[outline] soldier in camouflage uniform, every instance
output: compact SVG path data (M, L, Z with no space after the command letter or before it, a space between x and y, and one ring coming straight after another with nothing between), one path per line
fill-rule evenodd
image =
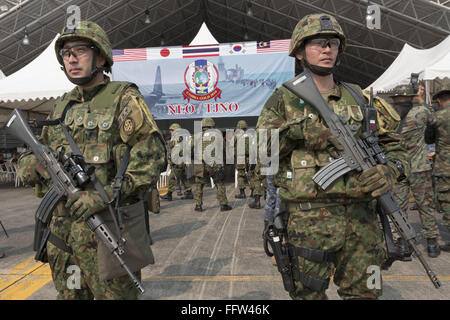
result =
M130 161L124 176L120 192L120 207L135 208L134 212L142 212L142 220L145 213L138 196L157 183L161 171L165 170L167 163L164 141L150 111L136 85L131 83L111 81L102 71L110 72L113 64L112 52L108 38L103 29L93 22L83 21L74 29L65 28L55 44L57 58L69 80L77 86L57 100L56 104L48 119L56 119L60 118L84 156L85 161L94 167L96 176L111 200L113 196L112 184L121 160L126 150L130 148ZM70 197L61 201L54 212L50 224L51 235L47 247L47 254L58 299L137 299L139 293L128 275L104 279L104 274L99 272L100 260L99 249L103 245L85 222L92 214L109 215L107 206L90 183L86 188ZM19 174L25 183L37 186L36 191L41 195L47 186L41 187L42 179L49 179L48 173L38 165L34 155L27 151L19 160ZM64 149L70 153L70 147L60 125L45 125L39 140L56 152ZM77 265L81 272L81 288L69 288L68 283L69 274L67 268L73 265ZM139 278L141 272L133 267L133 271Z
M177 180L181 181L184 187L184 194L181 199L193 199L193 195L191 190L191 186L187 178L186 173L186 164L184 163L174 164L171 158L171 151L169 153L169 163L171 170L169 177L168 194L160 198L170 201L172 201L172 194L176 188ZM170 151L179 143L182 141L183 137L180 136L178 140L171 139L170 144L169 142ZM181 129L180 125L174 122L169 128L172 137L176 129ZM179 155L182 156L182 154Z
M211 118L204 118L202 121L202 133L197 133L194 137L194 143L191 145L195 152L194 144L198 143L202 145L202 153L198 155L198 159L203 162L200 164L194 164L194 172L195 180L194 189L195 211L203 211L202 204L203 206L203 189L206 183L207 185L212 177L217 193L217 199L220 205L220 211L227 211L232 209L228 204L228 203L224 181L225 177L224 178L223 156L220 163L207 163L208 161L204 157L207 148L213 146L217 136L210 136L213 134L207 130L215 128L215 121ZM212 151L212 157L215 157L215 150ZM224 139L223 138L220 132L220 139ZM223 149L223 144L221 146Z
M431 123L432 119L432 113L428 108L423 105L418 105L413 108L413 100L416 95L410 85L401 85L394 88L392 98L394 107L400 115L402 120L397 131L402 137L402 145L407 152L410 170L407 178L396 185L393 194L405 213L411 191L416 201L424 231L424 235L427 241L427 252L430 257L439 257L440 251L437 240L439 233L436 218L436 208L433 200L433 196L431 164L428 158L428 151L425 145L424 134L425 126ZM399 243L400 251L404 254L410 254L403 239L399 239Z
M450 86L447 82L433 97L433 100L437 100L440 108L436 113L431 122L427 127L425 133L425 141L428 143L436 143L436 153L434 163L434 175L437 176L438 201L443 211L443 217L442 219L445 226L450 230ZM445 251L450 251L450 243L441 246L441 249Z
M382 290L368 287L367 280L371 274L368 270L368 266L379 266L386 260L386 253L376 213L368 207L372 200L388 191L402 172L396 161L402 165L405 155L399 144L399 137L394 133L378 131L381 146L389 160L388 165L378 165L361 174L353 171L341 177L324 192L312 180L312 176L337 155L335 150L341 150L342 146L331 134L317 110L281 86L267 101L258 120L257 128L279 130L279 172L272 177L282 199L287 202L290 214L287 227L288 241L295 249L294 258L298 258L299 274L295 278L296 290L290 295L294 299L327 299L325 292L333 275L339 294L343 299L374 299L381 295ZM314 14L303 17L293 31L288 55L299 59L305 69L309 70L319 90L332 109L356 129L358 136L361 132L361 125L364 120L362 111L355 98L342 83L335 81L332 73L339 55L345 47L345 36L335 17L325 14ZM361 89L356 85L350 85L361 95ZM390 113L381 111L384 117Z
M237 146L238 148L237 142L240 137L246 138L245 132L239 130L234 138L234 146L235 164L237 172L238 183L238 187L241 193L236 194L234 198L242 199L246 199L245 188L248 183L248 179L247 174L249 170L249 144L248 139L245 139L244 149L245 155L245 163L238 163L238 157ZM247 124L245 120L240 120L237 124L236 129L247 130Z

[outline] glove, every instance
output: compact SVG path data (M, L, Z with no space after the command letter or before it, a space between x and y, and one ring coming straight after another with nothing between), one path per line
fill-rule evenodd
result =
M333 136L329 129L320 122L316 116L310 120L304 121L304 125L302 127L303 134L306 148L311 151L318 151L325 150L327 147L329 142L333 144L338 150L344 150L342 145L337 138Z
M99 193L95 190L89 190L87 191L80 191L70 196L67 201L65 207L67 209L70 211L70 216L74 219L78 221L80 220L85 221L91 216L96 213L104 209L108 206L102 199ZM105 190L111 200L113 194L112 187L106 185Z
M43 183L41 179L48 180L51 178L49 174L42 166L34 155L30 153L31 154L21 156L18 161L18 174L22 181L27 185L34 185Z
M365 193L371 193L371 197L377 197L382 195L392 189L395 182L395 180L391 172L391 169L386 165L377 164L377 165L371 168L364 172L359 176L358 181L360 185L361 190Z

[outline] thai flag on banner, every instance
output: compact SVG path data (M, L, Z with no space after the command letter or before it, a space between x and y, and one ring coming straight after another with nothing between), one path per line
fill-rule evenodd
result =
M257 53L271 53L284 52L288 52L289 49L290 39L281 39L283 40L279 40L261 41L257 42Z
M182 49L182 57L185 58L210 57L208 56L219 56L219 44L214 44L210 45L205 45L183 46Z
M112 50L113 56L113 61L115 62L128 61L136 61L147 60L147 48L137 48L133 49L114 49Z
M175 59L182 58L182 48L180 47L160 47L156 48L147 48L147 60L166 59Z
M256 54L256 43L254 40L253 42L233 43L229 43L220 45L220 55L223 56L233 55L252 54Z

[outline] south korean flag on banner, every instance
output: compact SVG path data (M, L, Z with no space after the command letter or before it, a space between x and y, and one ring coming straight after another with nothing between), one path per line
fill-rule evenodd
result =
M241 55L252 54L256 54L256 42L252 41L254 42L231 43L221 44L220 47L220 56Z

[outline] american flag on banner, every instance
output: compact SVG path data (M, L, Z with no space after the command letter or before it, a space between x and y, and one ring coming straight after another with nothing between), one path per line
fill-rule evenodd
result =
M183 46L182 49L182 57L185 58L210 57L208 56L219 56L220 49L219 48L219 44L215 44L211 45L205 45Z
M283 52L287 52L289 48L290 40L291 39L281 39L283 40L279 40L261 41L257 42L257 53L270 53Z
M256 54L256 43L254 40L253 42L233 43L220 44L220 55L222 56L235 55L252 54Z
M137 48L133 49L114 49L112 50L113 56L113 61L115 62L128 61L136 61L147 60L147 48Z
M156 48L147 48L147 59L149 60L164 59L175 59L182 58L182 47L160 47Z

